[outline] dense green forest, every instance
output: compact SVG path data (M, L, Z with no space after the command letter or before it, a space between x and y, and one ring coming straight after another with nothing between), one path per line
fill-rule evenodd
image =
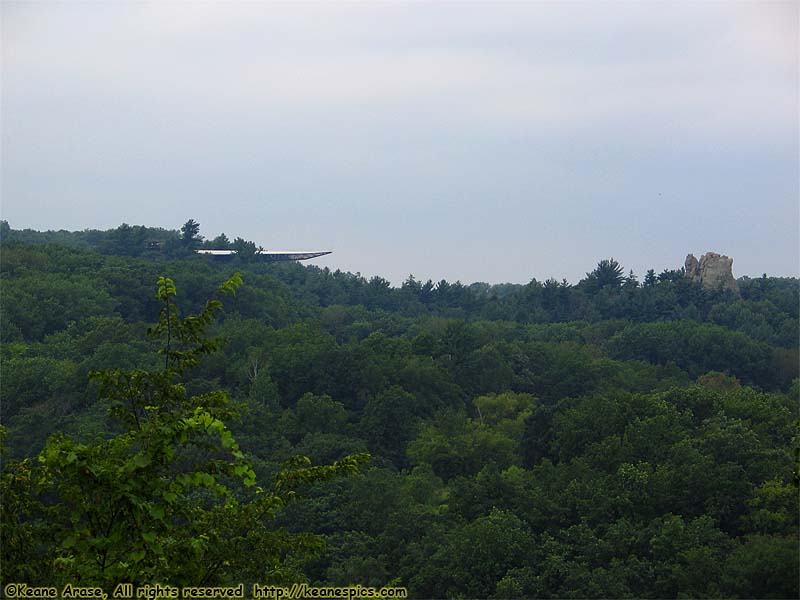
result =
M178 231L123 225L111 231L57 232L16 231L2 221L0 320L4 444L2 583L111 585L116 582L222 585L244 581L407 587L412 598L744 597L786 598L798 596L799 333L800 281L795 278L739 278L739 292L705 289L678 269L634 275L611 258L594 262L581 282L531 280L527 285L418 281L411 276L398 288L383 279L293 263L259 263L254 242L223 236L204 241L194 220ZM229 262L216 262L193 254L200 246L237 248L241 255Z

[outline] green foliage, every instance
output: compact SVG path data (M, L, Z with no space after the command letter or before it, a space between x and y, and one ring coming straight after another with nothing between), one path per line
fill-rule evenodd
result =
M181 228L181 243L188 248L193 248L199 245L203 239L199 234L200 228L200 224L191 219L190 218Z
M240 237L236 237L230 246L231 249L235 251L238 260L245 262L253 261L257 253L263 249L254 242L246 240Z
M420 416L423 412L423 408L414 396L405 391L399 386L393 386L370 399L364 408L363 415L360 425L364 436L370 443L370 447L375 453L386 457L398 466L402 466L404 462L406 444L414 437Z
M486 598L493 594L498 581L511 569L523 567L535 550L535 541L526 524L513 514L499 509L494 509L486 516L480 517L471 523L465 524L448 533L438 548L428 557L425 565L410 581L413 588L418 590L421 596L438 598L445 597L449 594L473 598Z
M796 535L782 537L776 536L753 535L748 537L726 558L723 569L722 585L725 595L746 598L791 598L797 595L798 585L797 565L800 558Z
M111 315L116 303L107 290L95 287L91 278L87 276L60 274L50 274L46 277L22 274L14 280L14 285L4 285L2 302L4 323L13 323L15 331L19 331L24 340L41 340L44 336L63 329L71 323L87 315Z
M692 376L697 377L709 371L728 371L746 383L760 385L767 388L781 387L786 388L797 373L797 365L783 371L776 357L780 353L762 342L757 342L743 334L712 325L703 325L693 322L685 321L677 323L662 322L628 326L608 340L608 350L612 357L623 359L644 358L654 364L663 364L673 361Z
M211 240L206 240L204 246L210 249L214 249L221 250L231 249L231 242L225 234L226 233L222 233L215 238Z
M310 393L305 393L297 402L294 408L286 409L281 418L281 429L289 440L295 443L310 433L339 433L345 431L347 426L347 412L342 404L335 401L328 395L316 396Z
M171 279L159 278L157 296L162 305L158 323L148 331L151 338L162 341L163 368L156 370L109 370L91 373L121 433L82 444L62 434L53 435L36 460L6 463L3 474L3 581L26 581L38 585L74 582L111 588L120 581L141 584L156 581L176 585L229 583L242 580L282 583L300 578L297 568L303 559L320 548L321 541L312 535L287 533L269 526L276 513L308 485L342 474L357 473L367 454L350 455L328 466L314 466L304 457L295 458L278 471L272 491L256 485L256 473L225 424L236 412L226 393L220 390L191 397L178 379L221 343L204 332L223 307L219 299L208 300L201 312L181 318L174 300L177 292ZM234 294L243 279L236 273L217 290L221 295Z
M473 419L468 419L462 414L450 413L444 415L435 423L423 429L415 440L409 444L407 453L414 464L429 464L437 476L447 481L459 475L468 476L474 475L488 462L504 467L518 462L516 443L496 429Z
M2 528L3 575L34 582L119 576L189 583L307 580L316 585L408 585L412 597L796 597L799 457L797 328L800 285L796 278L740 278L741 295L705 290L678 270L648 271L642 285L609 262L577 285L553 279L524 285L418 281L411 276L397 289L383 279L295 264L244 262L249 286L228 285L224 308L204 291L229 275L231 264L197 259L176 232L146 228L147 239L164 240L164 250L136 254L126 240L138 225L105 232L3 231L0 307L3 417L10 453L4 456ZM180 285L180 315L173 283L161 279L157 298L149 290L166 262ZM319 481L355 469L368 449L376 458L362 476ZM158 313L149 341L142 341L146 317ZM297 453L330 467L313 467ZM101 569L103 551L113 565Z
M273 411L278 410L280 402L279 390L277 386L266 369L262 369L253 376L249 392L249 397Z
M601 260L593 271L587 274L585 281L587 288L595 291L607 288L619 288L622 284L625 278L623 268L614 258Z

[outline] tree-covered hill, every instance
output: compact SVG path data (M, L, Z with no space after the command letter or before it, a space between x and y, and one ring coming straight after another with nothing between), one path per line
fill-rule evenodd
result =
M186 393L199 396L224 389L241 416L228 424L259 481L269 481L293 455L309 456L316 465L367 452L373 456L363 474L309 487L306 501L291 504L276 514L275 528L323 535L327 544L297 571L315 585L403 585L413 597L796 597L798 590L798 314L800 282L793 278L739 279L740 293L707 290L683 277L681 270L623 276L612 261L600 261L580 283L533 280L526 285L417 281L411 276L398 288L384 280L292 263L262 263L242 257L221 264L193 254L204 241L193 226L179 231L124 226L107 232L17 232L4 223L0 251L1 422L8 429L7 450L14 460L36 455L56 431L84 440L115 434L99 384L86 379L91 371L158 367L155 344L145 333L157 320L161 304L153 290L159 276L174 279L182 312L199 314L209 293L238 270L245 281L210 331L224 340L220 352L204 354L185 376Z

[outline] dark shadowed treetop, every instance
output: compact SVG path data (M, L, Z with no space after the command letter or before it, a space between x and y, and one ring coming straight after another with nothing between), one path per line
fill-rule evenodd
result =
M181 228L181 240L184 246L191 247L199 244L203 241L203 237L199 235L200 228L200 224L191 219L190 218Z
M600 289L608 287L617 288L621 286L624 280L624 268L613 258L601 260L593 271L587 274L586 281L593 287Z

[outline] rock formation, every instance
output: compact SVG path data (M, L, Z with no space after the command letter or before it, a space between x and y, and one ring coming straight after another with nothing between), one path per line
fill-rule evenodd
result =
M685 262L685 275L693 281L698 281L705 289L717 289L722 288L738 293L738 285L732 273L733 259L713 252L708 252L701 257L699 262L692 253L688 255Z

